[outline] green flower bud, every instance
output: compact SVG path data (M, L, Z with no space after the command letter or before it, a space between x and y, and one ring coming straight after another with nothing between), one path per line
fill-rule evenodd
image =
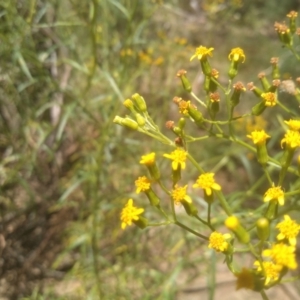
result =
M225 221L225 226L233 232L240 242L245 244L249 243L250 239L250 235L249 234L246 230L240 223L237 217L235 216L229 216Z
M280 73L278 65L279 58L277 57L272 57L270 62L272 66L272 76L273 80L278 79L280 79Z
M135 116L137 122L140 127L143 127L145 125L146 121L145 119L141 114L137 113Z
M266 241L269 237L270 231L270 227L269 220L266 218L261 218L257 220L256 224L257 234L260 240L262 241Z
M189 203L189 202L183 200L182 202L181 200L181 202L185 209L186 213L190 216L196 216L198 214L198 210L197 209L193 203Z
M144 113L145 112L147 112L147 106L145 101L143 97L136 93L133 96L132 94L132 98L134 101L136 106L139 110L140 111Z
M177 73L177 77L180 77L182 84L182 85L185 91L186 90L189 94L192 90L192 87L190 82L189 81L186 76L187 71L183 70L179 70Z
M270 84L268 80L265 75L266 74L262 72L258 74L258 78L259 78L264 91L267 92L269 89L271 85Z
M211 74L211 70L212 70L210 65L207 59L205 58L204 58L200 61L202 70L205 75L208 76Z
M151 187L150 189L149 189L146 191L145 192L146 196L148 197L149 201L152 206L158 206L160 202L160 200L157 195L156 195L152 189Z
M137 130L139 126L138 125L135 121L127 117L126 118L122 118L118 116L116 116L113 121L115 123L120 125L124 127L127 127L134 130Z
M262 114L266 107L265 105L265 101L262 101L256 104L256 105L252 107L251 111L252 115L258 116Z
M199 127L202 127L204 120L202 113L196 109L196 108L191 105L188 108L188 113L189 115Z
M272 220L277 217L278 211L278 201L271 201L273 200L269 201L269 205L266 212L264 216L266 216L264 217L270 220Z
M145 218L141 216L140 215L138 220L132 220L133 223L141 229L143 229L147 227L148 225L148 220Z

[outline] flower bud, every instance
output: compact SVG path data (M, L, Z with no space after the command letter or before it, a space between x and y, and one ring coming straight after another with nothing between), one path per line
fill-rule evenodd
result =
M180 118L179 123L178 121L178 126L181 130L182 131L184 129L186 122L185 118Z
M187 78L186 75L187 71L183 70L179 70L177 73L177 77L180 77L182 84L182 85L185 91L186 90L189 94L192 90L192 87L190 82Z
M241 226L239 221L237 217L235 216L229 216L225 221L225 226L233 232L236 236L240 242L245 244L249 243L250 239L250 235L249 234L243 226Z
M143 229L147 227L148 225L148 220L145 218L141 216L140 215L138 220L132 220L133 223L141 229Z
M137 130L139 126L138 127L138 123L137 123L133 120L127 117L126 118L122 118L118 116L115 116L114 120L112 121L115 123L120 125L124 127L127 127L134 130Z
M190 105L188 108L188 113L189 115L199 127L202 127L204 120L202 113L195 108L194 106Z
M253 82L251 82L247 84L247 88L251 91L253 92L256 97L260 98L262 93L264 92L258 88L255 86L254 86Z
M296 11L292 11L288 13L287 16L288 17L290 21L289 28L291 33L293 34L295 33L297 28L296 21L298 13Z
M262 101L256 104L256 105L252 107L251 111L252 115L257 116L261 115L265 109L266 108L265 101Z
M136 92L133 96L132 94L132 98L135 102L136 106L139 110L140 111L144 113L145 112L147 112L147 106L145 101L144 98L137 93Z
M189 216L197 216L198 212L198 211L194 204L192 203L186 202L188 201L183 200L182 202L181 200L182 205L183 205L186 212Z
M267 92L269 89L271 85L270 84L268 80L265 75L266 74L262 72L258 74L258 78L259 78L264 91Z
M278 65L279 58L277 57L272 57L270 62L272 66L272 76L273 80L278 79L280 79L280 73Z
M230 99L231 105L233 107L237 106L238 105L240 100L240 96L243 91L246 91L246 89L243 84L242 82L237 82L237 83L233 85L234 90L232 95Z
M149 201L152 206L158 206L160 202L160 200L157 195L156 195L152 189L151 187L150 189L149 189L146 191L145 192L146 196L148 197Z
M212 70L210 65L207 59L205 58L200 61L202 70L205 75L208 76L211 74L211 70Z
M146 121L145 119L141 114L137 113L136 113L135 117L137 122L140 127L143 127L145 125Z
M266 218L261 218L257 220L256 224L257 234L259 238L261 241L265 241L269 238L270 230L269 220Z
M278 201L269 201L269 204L266 212L264 216L269 220L272 220L277 217L278 211Z

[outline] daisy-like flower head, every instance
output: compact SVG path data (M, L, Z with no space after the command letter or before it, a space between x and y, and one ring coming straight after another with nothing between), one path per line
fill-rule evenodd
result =
M272 107L276 105L276 94L271 92L266 92L268 93L262 93L261 96L265 102L265 106Z
M256 144L264 144L266 140L267 139L271 137L263 130L254 130L256 131L252 131L250 135L247 135L248 138L252 139L253 143Z
M192 203L191 197L186 194L187 186L186 184L184 187L181 187L176 184L174 188L171 193L171 196L174 201L176 205L180 204L181 201L185 201L189 203Z
M280 232L277 236L278 241L279 240L288 239L289 242L291 246L296 246L296 238L300 230L300 225L298 224L287 215L284 215L284 221L278 223L276 227Z
M179 112L184 115L188 115L188 110L190 106L190 101L187 101L183 100L181 101L180 101L178 105L179 107Z
M300 145L300 133L297 131L292 130L289 130L285 133L284 137L281 141L281 145L282 149L283 147L284 142L288 147L293 148L299 147Z
M212 194L212 190L221 190L221 186L215 182L214 177L215 174L213 173L204 173L206 174L201 174L198 178L196 182L193 186L195 188L199 188L197 187L204 189L205 193L209 196Z
M290 11L287 15L288 18L293 19L297 18L298 14L296 11Z
M235 275L237 278L236 286L236 290L238 290L242 288L253 290L254 288L254 275L249 269L245 268L244 267L241 271L241 272L235 274Z
M246 57L245 56L243 49L242 49L238 47L237 48L233 48L230 53L228 57L230 61L241 62L243 63L244 62Z
M152 153L145 155L141 157L140 164L143 164L147 166L150 166L155 164L155 154L153 151Z
M284 121L284 124L285 122L288 126L290 130L295 131L299 131L300 129L300 120L295 120L291 119L288 121Z
M144 209L142 208L138 208L133 206L133 199L129 199L127 203L123 209L121 213L120 219L122 223L121 224L121 228L124 229L128 226L132 225L132 221L136 221L139 220L139 215L143 213L144 211Z
M274 200L278 201L279 205L284 205L284 193L280 186L276 187L274 186L270 188L266 191L266 192L264 196L264 202L266 202Z
M262 268L260 263L259 261L255 261L254 264L255 267L257 267L257 271L261 273L262 273L265 278L265 286L269 284L271 281L275 281L278 280L282 267L281 265L274 264L273 262L265 261L262 262L263 268Z
M201 47L196 48L195 54L190 58L190 61L194 59L195 58L196 58L201 61L202 60L206 59L208 56L212 56L212 50L213 52L214 48L208 48L203 46L199 46Z
M136 192L137 194L141 192L144 192L150 189L151 183L151 181L145 176L141 176L143 177L137 177L139 178L135 181L136 189L137 187Z
M229 245L229 244L226 240L230 239L231 237L231 235L229 233L225 234L220 233L215 231L216 232L212 232L209 238L209 243L208 247L213 249L217 251L218 252L223 252L227 250Z
M290 269L295 269L297 268L297 264L296 260L295 253L296 248L293 246L289 246L285 244L281 243L277 243L279 244L275 244L270 248L272 249L267 249L262 252L263 256L271 257L275 264L280 265L286 267Z
M181 169L185 169L186 165L186 162L187 152L180 148L179 148L168 154L164 154L163 156L167 158L172 160L172 169L175 170L177 170L181 165Z

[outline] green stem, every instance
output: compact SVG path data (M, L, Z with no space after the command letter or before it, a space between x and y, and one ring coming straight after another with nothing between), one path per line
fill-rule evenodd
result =
M190 228L178 221L175 221L175 223L173 223L184 229L187 231L188 231L199 237L208 241L209 239L209 238L197 232Z
M269 300L269 299L264 290L261 290L260 293L262 297L263 300Z
M218 198L222 207L228 216L231 216L232 214L232 213L231 209L226 200L222 192L218 191L214 191Z

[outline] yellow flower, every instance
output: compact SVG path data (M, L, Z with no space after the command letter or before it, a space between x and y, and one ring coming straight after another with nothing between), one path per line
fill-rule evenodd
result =
M284 221L281 222L277 224L276 228L279 229L280 233L277 235L277 239L279 240L288 239L289 242L291 246L296 246L296 237L298 234L300 230L300 225L298 224L287 215L284 215Z
M276 105L276 94L271 92L266 92L268 93L262 93L261 96L265 102L265 106L272 107Z
M266 192L264 196L264 202L267 202L273 200L277 200L279 204L280 205L284 205L284 193L280 186L276 187L274 186L270 188L266 191Z
M148 166L156 164L155 163L155 154L153 151L152 153L145 155L141 157L140 164L143 164Z
M181 169L185 169L186 165L185 160L186 162L187 152L182 149L178 148L169 154L164 154L163 156L167 158L172 160L172 169L175 170L177 170L181 165Z
M226 240L230 239L231 237L230 233L224 234L217 232L212 232L209 238L209 243L208 247L213 249L219 252L223 252L227 250L229 245L229 244Z
M252 139L254 144L261 144L265 143L266 139L271 137L263 130L254 130L256 131L252 131L250 135L247 135L248 138Z
M142 208L138 208L133 206L133 200L131 199L129 199L127 203L123 209L121 213L121 217L120 218L122 223L121 224L121 228L124 229L128 226L132 225L132 220L136 221L139 219L139 215L143 213L144 211L144 209Z
M217 190L221 190L221 186L215 182L214 177L215 174L213 173L206 173L199 176L196 182L193 186L195 188L199 187L205 190L205 192L208 196L212 194L212 189Z
M178 105L179 107L179 112L184 115L188 115L188 110L190 106L190 101L181 100Z
M294 120L290 119L289 121L284 121L284 124L285 122L288 126L290 130L295 131L299 131L300 129L300 120Z
M300 133L298 131L288 130L285 134L284 138L281 141L281 146L283 149L283 145L285 142L287 146L291 148L295 148L300 146Z
M297 263L295 257L295 252L296 248L293 246L289 246L282 243L278 243L280 244L273 244L273 245L271 249L267 249L262 252L263 256L271 257L271 259L276 263L274 264L280 265L286 267L290 269L296 269L297 267Z
M203 46L199 46L201 47L196 48L195 54L191 57L190 61L194 59L195 58L196 58L201 61L202 60L204 60L208 56L212 56L212 50L213 52L214 48L208 48Z
M151 181L145 176L141 176L143 177L140 177L135 181L136 189L137 187L136 192L137 194L141 192L141 191L144 192L150 189L151 183Z
M238 290L242 288L253 290L254 288L254 274L249 270L245 268L244 267L241 271L241 272L235 274L235 275L237 278L236 286L236 290Z
M257 271L261 273L262 273L265 278L265 285L267 285L271 282L269 281L274 281L278 280L282 267L281 265L275 264L273 262L265 261L262 262L263 268L262 268L260 263L259 261L255 261L253 265L257 267Z
M228 57L229 59L229 60L237 62L239 61L243 63L245 60L245 55L243 49L242 49L238 47L237 48L233 48L230 53Z
M191 197L186 194L187 185L183 186L185 187L180 187L177 185L174 186L176 187L172 190L171 195L171 196L175 203L176 204L178 205L181 201L185 201L189 203L192 203Z

